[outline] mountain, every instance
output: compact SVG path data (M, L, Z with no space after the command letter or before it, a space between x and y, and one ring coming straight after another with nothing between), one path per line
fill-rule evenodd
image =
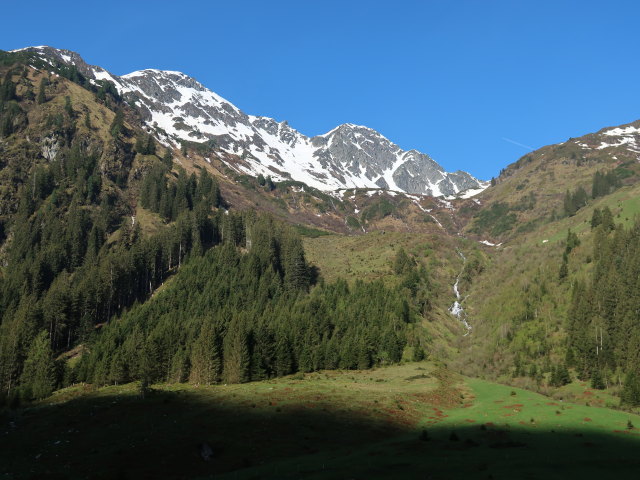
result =
M619 412L609 419L586 412L593 406L640 407L639 332L640 212L639 122L611 128L532 151L504 169L491 186L473 198L446 199L376 188L324 192L276 173L275 167L328 188L310 170L329 182L383 178L389 188L398 188L439 169L425 154L403 151L373 130L345 124L316 139L304 137L284 123L248 116L182 73L146 71L119 77L85 63L76 53L40 47L17 53L0 52L0 406L29 406L0 419L15 442L17 464L0 460L1 472L13 478L81 471L81 465L59 463L58 458L87 457L76 449L90 445L85 476L93 476L96 450L107 455L103 464L132 465L127 458L141 459L139 469L113 473L125 477L149 476L150 464L170 477L164 465L150 463L146 437L123 446L118 442L150 428L126 424L111 436L101 423L156 406L158 418L173 418L181 408L193 419L193 405L180 405L180 396L210 411L212 402L221 407L220 414L248 426L267 417L280 421L264 433L292 424L303 438L295 444L311 463L328 457L312 443L321 424L334 433L325 413L360 436L357 409L344 409L346 391L363 403L364 412L384 413L379 424L369 414L360 417L388 440L387 416L424 430L407 436L407 450L423 457L424 445L451 451L457 439L464 455L478 452L471 477L486 463L486 451L528 445L532 438L513 436L484 417L479 429L473 414L492 404L498 419L515 414L533 432L567 421L573 443L575 425L601 425L633 441L639 419ZM177 451L180 478L239 471L253 478L268 470L282 476L282 463L260 465L263 457L246 458L247 430L224 424L213 437L179 424L179 433L153 448L159 459ZM35 408L47 403L66 404L65 410L85 413L77 427L96 441L74 444L66 412ZM514 388L473 380L457 389L458 376L444 368L550 394L548 400ZM386 395L373 410L361 387L367 383ZM316 398L340 377L345 384L339 399ZM29 437L24 419L42 430L42 441ZM290 402L302 389L312 393L299 401L305 412ZM298 474L305 465L286 448ZM192 462L198 442L200 455L215 461ZM426 369L425 355L438 362L438 369ZM34 423L28 413L39 411L47 417ZM264 172L284 181L272 182L255 174ZM271 451L250 447L265 458L274 458ZM588 405L571 411L571 399ZM445 188L445 179L434 177L432 183ZM421 363L394 366L410 358ZM177 129L173 116L180 113L182 120ZM310 151L313 162L300 163ZM124 462L112 462L112 452Z
M148 69L121 76L114 75L100 67L88 65L76 52L41 46L22 49L31 52L35 52L44 60L52 64L60 63L75 66L79 72L94 82L107 80L113 82L120 94L131 104L137 107L147 128L161 143L177 145L184 141L195 142L214 142L217 149L224 153L225 162L238 173L269 176L277 180L292 179L324 191L352 188L373 188L436 196L451 196L466 192L468 196L486 188L487 184L462 171L448 173L428 155L415 150L405 151L376 131L363 126L343 124L323 135L312 137L305 136L285 122L278 122L271 118L248 115L192 78L180 72Z
M544 146L523 156L517 161L504 168L493 182L493 187L485 190L476 199L483 204L483 211L467 223L467 233L488 234L498 241L503 241L520 233L531 232L571 212L565 212L565 200L567 192L572 193L581 188L588 193L592 192L594 177L597 172L605 173L609 172L616 177L621 186L631 186L638 182L640 174L640 120L628 124L606 127L594 132L556 144Z
M472 281L461 282L465 309L473 329L473 337L461 351L467 353L456 360L465 373L509 377L514 384L540 389L544 373L560 365L574 367L577 377L598 386L597 377L607 378L609 385L622 383L624 375L613 376L617 368L627 372L627 352L637 352L637 315L628 313L628 308L637 308L638 268L637 246L640 208L640 120L618 126L609 126L588 134L530 152L504 169L491 187L475 198L483 205L469 216L464 233L477 238L488 238L497 245L486 249L491 256L478 266ZM590 340L597 327L604 338L597 347Z

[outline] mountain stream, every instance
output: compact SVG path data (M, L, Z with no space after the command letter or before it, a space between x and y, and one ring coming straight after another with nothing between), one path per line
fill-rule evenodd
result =
M464 266L466 265L466 258L462 252L459 249L457 252L463 260L463 266L460 272L456 278L456 280L453 286L453 290L456 297L456 299L452 306L449 308L449 312L459 320L463 324L467 331L463 336L467 336L471 333L472 327L468 322L466 313L463 308L461 304L464 300L461 295L459 289L459 281L462 274L464 270Z

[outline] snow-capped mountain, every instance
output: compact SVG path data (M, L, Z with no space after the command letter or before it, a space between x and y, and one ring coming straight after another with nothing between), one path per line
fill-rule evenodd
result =
M84 75L93 81L107 80L113 82L128 103L138 108L149 130L163 143L176 145L182 140L200 142L214 140L218 150L240 157L243 161L231 164L234 169L250 175L269 175L276 179L292 178L322 190L334 190L348 188L378 188L437 196L447 196L470 190L480 190L488 185L461 171L448 173L428 155L414 150L405 151L374 130L363 126L343 124L323 135L308 138L285 123L269 118L248 115L192 78L179 72L148 69L121 76L114 75L100 67L86 64L77 53L48 47L27 47L45 61L72 64Z

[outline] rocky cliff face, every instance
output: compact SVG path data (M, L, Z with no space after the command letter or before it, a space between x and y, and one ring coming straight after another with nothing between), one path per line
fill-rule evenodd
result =
M341 125L326 134L309 138L286 124L270 118L247 115L232 104L183 73L148 69L121 76L114 75L100 67L88 65L74 52L46 47L29 47L46 61L73 64L85 76L95 82L107 80L112 82L128 102L138 108L149 130L163 143L176 145L182 140L200 142L214 140L217 148L227 153L241 157L244 161L230 166L249 175L269 175L278 180L290 178L322 190L334 190L348 188L378 188L437 196L455 195L465 191L482 189L487 185L465 172L448 173L428 155L414 150L405 151L371 128L349 124Z

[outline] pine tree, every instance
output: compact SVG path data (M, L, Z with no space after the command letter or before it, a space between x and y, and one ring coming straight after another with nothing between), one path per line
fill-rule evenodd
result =
M290 234L286 240L283 247L284 267L284 275L285 285L292 290L304 290L308 288L309 284L309 273L301 240L297 236Z
M199 338L195 341L191 355L191 362L190 381L194 383L213 384L219 382L222 370L222 360L217 332L213 322L205 320L200 332ZM231 382L235 384L240 382Z
M65 111L70 118L74 118L74 112L72 107L71 100L70 96L65 96L65 102L64 107Z
M371 355L369 350L369 346L365 337L364 336L359 339L358 343L357 362L357 368L361 370L368 369L372 366L372 362Z
M612 212L607 205L602 210L602 220L601 224L605 232L609 232L615 230L615 224Z
M242 383L249 380L250 357L247 342L246 333L239 320L235 319L230 322L224 341L224 368L223 372L224 378L227 383Z
M136 141L134 147L135 152L139 154L144 155L145 153L145 142L144 138L140 135L136 137Z
M563 204L564 208L564 212L566 216L572 216L575 212L576 211L571 193L567 190L564 197L564 202Z
M156 153L156 147L155 142L151 134L149 134L146 139L145 146L145 154L148 155L155 155Z
M8 102L16 98L16 86L12 79L12 70L9 70L6 74L4 80L0 86L0 105L4 102Z
M403 247L401 247L396 254L394 259L393 268L395 273L399 275L407 273L414 267L415 263L413 259L408 256Z
M42 77L41 81L40 81L38 94L36 100L37 104L42 104L46 102L46 93L45 89L48 84L48 80L46 77Z
M169 376L169 382L180 383L187 381L190 371L189 357L184 347L182 347L177 350L172 359Z
M591 388L600 390L605 389L606 386L601 372L599 369L595 369L592 374L591 383Z
M559 270L558 278L562 281L563 280L568 276L568 257L566 252L564 253L563 254L563 258L561 266Z
M170 172L173 167L173 157L171 151L167 148L162 158L162 162Z
M621 404L628 405L634 407L640 406L640 377L635 370L631 370L627 375L624 384L623 390L621 394Z
M124 127L124 117L122 109L118 109L111 124L109 129L110 133L114 138L118 138L123 131Z
M56 373L49 339L46 331L41 331L36 337L32 343L26 358L22 374L20 380L21 390L24 397L28 399L40 399L49 396L52 392L56 384Z
M293 372L293 361L291 347L288 340L283 334L279 334L276 341L275 350L275 372L277 376L284 376Z
M128 366L125 361L121 352L117 350L112 356L110 364L110 368L108 378L109 382L116 385L127 382L128 378Z
M276 187L271 177L272 176L267 176L266 181L266 186L268 191L273 191Z
M602 224L602 213L600 209L599 208L595 208L592 215L591 222L591 228L592 230Z

